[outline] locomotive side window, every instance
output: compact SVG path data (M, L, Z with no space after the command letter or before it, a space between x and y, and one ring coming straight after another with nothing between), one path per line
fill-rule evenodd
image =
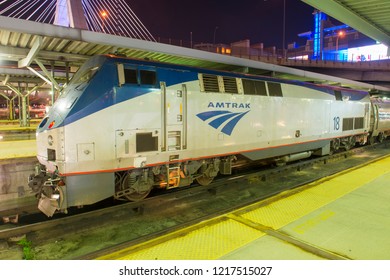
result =
M138 68L134 65L126 65L119 63L117 66L119 86L121 86L124 84L141 85L156 86L157 80L157 75L155 70L137 69Z
M274 96L280 97L284 96L282 94L281 85L282 84L269 82L267 83L268 87L269 96Z
M242 81L243 83L244 90L244 94L251 95L256 95L267 96L267 93L265 83L264 81L259 81L243 79Z
M125 67L124 71L125 81L126 84L136 84L138 83L137 78L137 73L136 69L126 69Z
M145 70L140 70L140 80L141 84L146 85L155 85L157 80L156 77L156 73L155 71Z
M339 101L342 101L343 100L342 96L341 91L336 90L334 91L335 95L335 99Z

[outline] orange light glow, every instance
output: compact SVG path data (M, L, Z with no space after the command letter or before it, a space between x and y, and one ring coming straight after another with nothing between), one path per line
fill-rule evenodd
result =
M49 124L48 129L50 129L55 125L55 121L53 121Z
M103 11L99 14L104 18L106 18L108 15L106 11Z

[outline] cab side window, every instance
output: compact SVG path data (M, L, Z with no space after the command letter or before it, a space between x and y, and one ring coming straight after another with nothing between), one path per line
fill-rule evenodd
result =
M125 67L124 71L125 79L125 83L128 84L138 84L137 77L137 73L136 69L126 69Z
M155 71L145 70L140 70L140 83L146 85L155 85L156 83L156 73Z
M127 65L121 63L117 64L118 76L119 86L126 85L151 86L157 86L157 73L155 69L141 69L144 67L135 65ZM147 67L150 68L152 67Z

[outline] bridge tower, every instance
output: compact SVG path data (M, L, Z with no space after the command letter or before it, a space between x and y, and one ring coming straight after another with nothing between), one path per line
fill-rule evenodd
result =
M87 24L82 5L82 0L57 0L56 5L56 10L55 15L54 24L69 27L80 29L84 29L87 30L88 28Z

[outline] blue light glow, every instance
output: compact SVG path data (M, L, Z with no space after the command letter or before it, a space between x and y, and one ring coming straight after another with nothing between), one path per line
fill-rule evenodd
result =
M327 18L326 14L323 13L319 11L317 11L314 15L314 28L313 47L313 59L322 59L321 51L322 49L322 40L323 36L322 31L322 21L326 19Z

